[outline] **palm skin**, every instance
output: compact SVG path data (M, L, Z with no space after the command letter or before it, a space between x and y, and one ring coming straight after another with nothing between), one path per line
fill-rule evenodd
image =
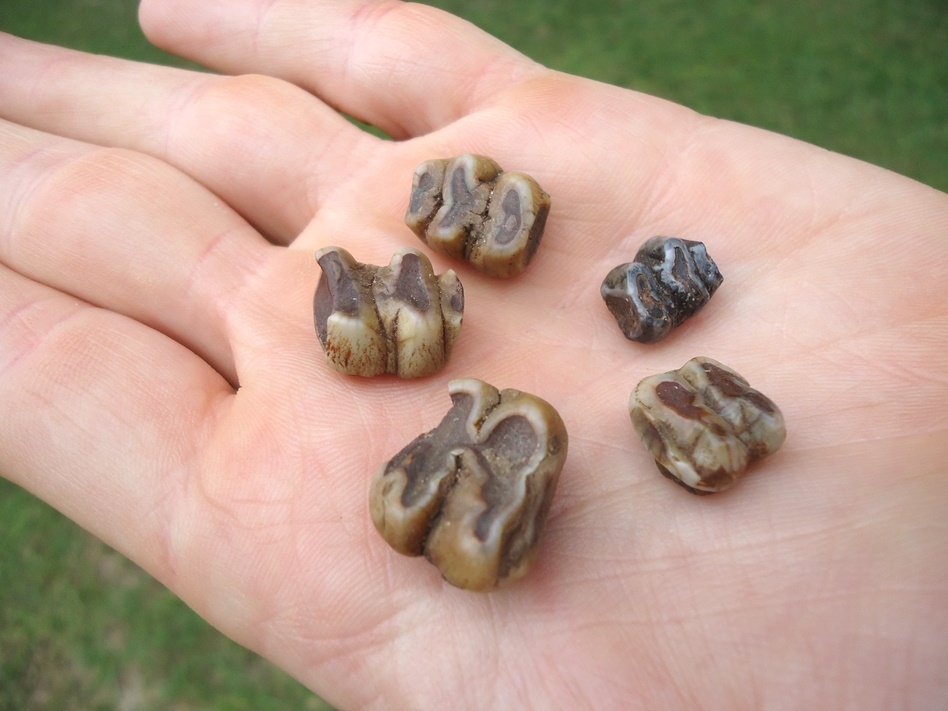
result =
M152 40L227 73L270 75L226 78L137 65L1 38L0 197L8 207L0 235L0 469L146 568L222 631L267 656L341 708L932 708L948 691L948 528L941 510L948 494L945 403L948 399L948 196L896 175L777 135L705 117L647 96L544 70L459 20L428 8L390 3L145 0L141 19ZM402 221L415 164L465 152L490 154L506 169L529 172L554 197L543 245L527 272L499 282L432 254L437 272L454 266L464 282L467 308L461 338L445 371L418 381L345 378L324 365L310 320L316 248L338 243L362 261L383 264L400 245L421 246ZM466 375L537 394L557 407L570 433L570 451L535 567L525 579L486 595L453 589L424 560L399 557L377 536L368 514L367 491L374 469L448 410L447 380ZM630 428L626 397L643 376L678 367L697 354L730 364L782 407L789 432L785 447L725 495L696 498L662 478ZM624 340L597 293L602 277L655 233L704 240L726 279L708 307L662 343L646 346ZM329 104L381 127L400 141L381 141L344 122Z

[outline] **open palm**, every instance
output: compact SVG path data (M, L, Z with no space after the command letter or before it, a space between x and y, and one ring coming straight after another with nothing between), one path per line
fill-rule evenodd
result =
M222 631L268 657L343 708L925 708L948 691L948 476L948 196L904 178L780 136L703 116L650 97L545 70L462 21L429 8L395 3L144 0L142 21L153 40L235 78L132 64L1 37L0 47L0 471L45 499L155 575ZM414 167L423 160L469 152L492 156L507 170L528 171L553 197L541 250L521 277L499 282L429 251L437 272L454 266L465 284L465 324L452 359L440 374L415 381L348 378L325 366L311 323L317 247L340 244L361 261L382 264L402 245L424 248L402 223ZM518 583L484 595L451 588L426 561L397 556L372 528L366 493L374 470L448 410L447 380L467 376L537 394L558 408L570 433L570 451L534 570ZM660 476L630 427L626 400L638 379L707 355L735 368L782 408L788 427L787 443L734 490L697 498ZM661 343L645 346L625 340L598 295L602 277L657 233L704 241L725 277L710 306ZM374 124L399 141L382 141L348 123L335 108Z

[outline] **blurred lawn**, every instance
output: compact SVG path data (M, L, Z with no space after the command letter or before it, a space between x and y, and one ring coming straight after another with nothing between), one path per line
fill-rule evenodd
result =
M710 114L776 130L889 168L948 191L948 7L943 0L768 0L640 0L441 0L430 3L461 15L549 66L666 97ZM253 654L227 641L136 567L16 487L0 481L0 711L28 709L177 709L321 709L326 707L302 687ZM31 38L97 52L162 63L175 60L148 45L135 23L136 3L130 0L0 0L0 29Z
M943 190L948 190L948 3L944 0L727 0L712 2L697 0L536 0L514 3L507 0L442 0L432 3L464 17L548 66L671 99L701 112L774 130L892 169Z
M258 656L227 640L136 566L18 488L0 480L0 711L44 710L109 711L183 711L190 710L275 711L287 709L321 711L329 708L302 686Z

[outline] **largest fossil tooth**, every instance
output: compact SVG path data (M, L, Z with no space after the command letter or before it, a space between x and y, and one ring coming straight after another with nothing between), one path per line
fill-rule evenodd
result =
M545 519L567 454L568 438L562 419L550 404L532 395L511 389L501 391L479 380L471 378L450 381L449 390L453 405L436 428L416 438L377 471L370 489L371 517L382 536L396 551L408 555L425 555L452 585L473 590L488 590L503 581L522 577L532 565Z
M463 287L452 269L437 277L427 257L416 249L404 248L396 252L387 267L358 263L347 250L338 247L325 247L315 254L323 273L314 296L313 308L316 333L329 364L337 370L352 375L373 376L387 373L406 378L430 375L444 366L459 335L464 308Z

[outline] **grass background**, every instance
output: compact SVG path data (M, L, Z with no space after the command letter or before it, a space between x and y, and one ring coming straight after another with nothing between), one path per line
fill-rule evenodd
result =
M431 3L467 18L548 66L673 99L703 112L776 130L886 167L948 191L948 4L943 0L721 0L517 0L440 0ZM29 709L138 710L328 709L321 701L264 660L228 641L138 568L17 487L0 480L0 711ZM0 29L27 37L85 50L156 62L181 63L148 45L137 26L135 0L0 0Z

